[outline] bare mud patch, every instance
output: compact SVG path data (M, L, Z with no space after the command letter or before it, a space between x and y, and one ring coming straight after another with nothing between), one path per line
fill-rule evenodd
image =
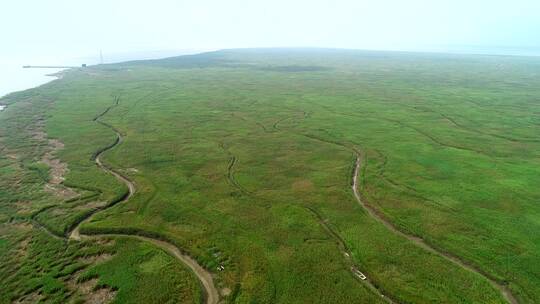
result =
M45 191L63 199L71 199L79 195L73 189L66 187L62 184L68 171L68 167L67 164L61 161L56 157L56 153L64 148L64 144L60 141L56 139L48 139L44 129L45 122L41 119L39 119L31 130L32 138L40 142L47 141L47 150L40 161L49 167L49 180L44 187Z
M106 246L112 246L116 243L114 239L108 238L100 238L95 241L95 244Z
M107 202L101 201L92 201L85 204L75 207L74 210L86 210L90 209L101 208L107 205Z
M135 168L129 168L122 170L122 171L129 174L135 174L139 172L139 170Z
M107 253L103 253L103 254L88 256L78 258L79 261L86 264L97 264L102 263L111 259L112 257L112 255Z
M17 160L18 158L18 156L16 154L12 153L6 153L5 156L9 159L13 160Z
M222 289L221 290L220 292L222 296L226 296L230 295L232 291L231 290L231 289L226 287Z
M20 304L33 303L31 304L40 302L43 298L43 296L36 291L26 295L14 301L13 303Z
M117 292L109 288L101 288L91 292L87 297L87 302L85 303L95 304L110 303L114 298Z
M17 248L15 252L15 258L18 260L22 260L28 256L28 249L32 238L28 237L24 239L17 244Z
M86 295L87 294L91 293L94 288L97 284L98 280L97 278L94 278L83 282L77 283L76 281L78 280L75 280L75 284L73 285L74 289L78 290L81 293Z
M80 276L85 270L80 270L72 275L68 281L66 281L66 285L68 289L78 293L84 301L82 302L86 303L103 304L112 302L116 294L116 291L110 288L106 287L98 287L98 278L94 278L81 282L78 280ZM95 256L100 259L104 258L105 255Z

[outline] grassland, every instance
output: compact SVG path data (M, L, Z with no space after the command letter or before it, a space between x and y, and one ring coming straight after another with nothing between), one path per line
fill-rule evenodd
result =
M149 301L203 302L204 297L194 274L165 251L141 240L110 236L111 243L67 240L65 236L86 215L126 195L126 185L94 164L95 153L115 142L115 130L122 135L122 143L103 153L101 161L135 183L137 190L132 198L97 213L79 229L84 234L140 234L164 239L183 250L212 273L225 303L383 303L386 297L397 303L504 303L508 301L490 281L509 289L519 304L540 302L540 102L540 59L521 57L470 56L323 50L228 50L198 55L93 67L65 72L61 80L2 99L10 107L0 114L1 160L0 219L2 223L0 258L5 274L0 280L4 302L40 295L51 301L84 301L88 296L75 287L98 277L97 288L110 289L118 303L131 302L145 295ZM359 205L351 188L357 150L363 155L358 187L364 202L401 233L395 233ZM67 165L63 182L54 185L54 170L43 160L49 153ZM21 247L29 238L34 245L52 249L13 262L13 248L32 253L32 248ZM78 266L80 256L94 255L86 252L106 252L111 258ZM420 238L434 251L427 250L402 235ZM354 266L368 276L368 282L357 279L351 271ZM61 254L66 264L56 264L47 260ZM474 272L448 260L444 255L455 257ZM51 138L65 146L52 152ZM77 192L74 196L58 190L62 186ZM27 271L15 271L14 265L27 265ZM77 280L71 284L73 274L81 270Z

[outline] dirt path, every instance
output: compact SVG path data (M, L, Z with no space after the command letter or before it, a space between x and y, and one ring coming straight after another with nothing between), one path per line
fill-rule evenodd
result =
M352 189L358 204L366 210L370 216L386 227L395 234L396 234L409 240L416 245L453 263L469 271L480 275L490 282L492 286L499 290L508 303L514 304L518 304L518 302L507 286L498 282L483 271L476 267L468 264L457 257L448 253L440 251L426 243L423 239L413 235L407 234L398 229L377 210L362 200L359 190L358 182L358 178L361 167L361 158L362 156L360 152L355 150L356 156L356 160L353 175Z
M208 304L218 304L220 299L218 291L214 284L213 278L211 273L198 264L196 260L181 252L178 247L171 243L161 240L137 235L121 234L105 234L88 236L80 234L80 226L84 223L92 219L94 215L118 203L125 202L129 200L134 194L136 190L135 184L130 180L113 169L102 163L101 158L102 154L107 151L112 149L122 143L123 138L119 132L111 126L98 120L112 108L119 104L119 98L115 96L115 104L108 108L93 120L113 130L116 134L117 138L113 144L99 150L95 155L95 162L98 167L104 171L112 175L127 186L129 190L127 195L117 202L101 209L98 209L76 225L69 234L69 239L76 240L83 238L90 238L110 236L116 236L129 237L149 242L159 247L175 257L189 267L198 278L204 290L206 302Z
M306 206L304 208L313 214L319 223L329 235L331 237L335 239L337 243L341 253L344 257L348 266L349 270L356 279L362 283L365 284L368 289L388 303L393 304L397 303L388 295L376 287L376 285L372 282L370 278L365 276L362 279L359 274L364 275L359 269L358 265L356 265L352 258L352 254L345 242L338 233L333 230L333 229L318 211L312 207ZM236 181L234 177L234 167L238 159L227 147L224 142L220 142L220 147L229 155L230 159L227 171L227 178L230 184L244 194L254 198L261 199L260 197L256 197L254 193L247 190Z
M81 235L80 237L87 239L106 237L124 237L131 238L151 243L156 246L166 251L188 266L197 276L205 290L205 295L206 303L211 304L209 303L215 304L219 303L219 294L213 283L213 277L207 270L203 268L191 257L182 253L176 246L168 242L138 235L116 234L99 234L95 235Z

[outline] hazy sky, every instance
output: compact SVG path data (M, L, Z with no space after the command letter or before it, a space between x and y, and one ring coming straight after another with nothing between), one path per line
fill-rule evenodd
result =
M276 0L268 1L246 0L195 0L191 1L155 0L149 1L123 0L1 0L0 37L1 41L0 56L2 62L31 56L35 58L57 58L98 54L100 49L105 53L158 50L285 46L305 46L378 49L430 49L436 46L453 46L468 45L481 46L540 47L540 0L379 0L375 1L355 0Z

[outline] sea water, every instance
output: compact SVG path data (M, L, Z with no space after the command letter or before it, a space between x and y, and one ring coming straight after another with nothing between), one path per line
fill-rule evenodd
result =
M59 72L63 69L26 69L22 68L22 65L8 64L0 64L0 98L12 92L20 91L39 86L55 79L55 77L47 76L47 75Z

